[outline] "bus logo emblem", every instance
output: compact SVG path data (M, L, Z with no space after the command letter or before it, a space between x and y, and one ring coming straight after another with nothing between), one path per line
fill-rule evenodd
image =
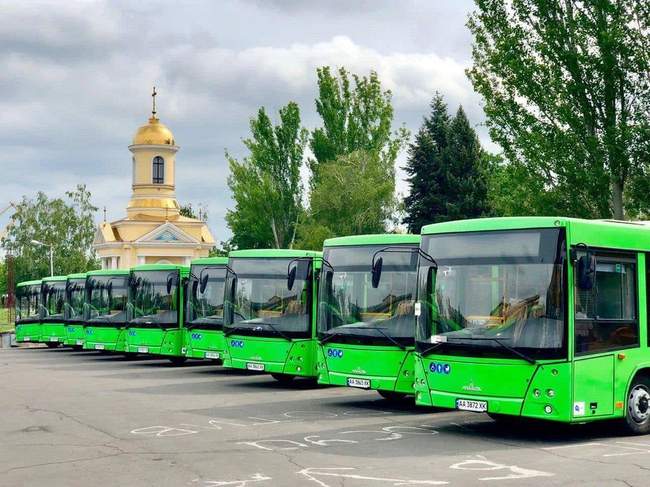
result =
M231 340L230 345L234 348L242 348L244 347L244 343L243 340Z
M191 336L192 339L195 340L200 340L202 337L203 336L199 333L192 333Z
M129 330L129 336L136 336L136 331L134 330Z

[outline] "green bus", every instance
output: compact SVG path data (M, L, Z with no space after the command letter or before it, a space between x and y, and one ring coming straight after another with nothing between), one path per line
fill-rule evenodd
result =
M227 350L224 356L224 365L233 368L269 372L277 381L288 382L297 376L316 378L316 329L317 277L322 261L322 252L298 250L274 249L230 251L226 285L224 323Z
M224 290L228 259L227 257L198 258L191 262L190 273L186 296L184 340L186 358L222 360L226 346L223 331Z
M64 317L65 296L67 280L67 276L54 276L42 278L41 293L41 342L45 342L48 347L53 348L60 346L63 342L66 335Z
M318 319L318 335L320 342L318 357L318 383L377 390L383 397L393 400L414 394L413 383L415 318L414 309L417 287L417 269L420 238L416 235L383 234L342 237L325 240L323 251L324 262L320 277Z
M126 347L126 352L138 354L149 354L167 356L173 364L179 365L185 362L183 314L184 290L189 274L189 267L171 264L146 264L132 268L129 283Z
M435 258L435 263L419 261L416 339L416 398L417 404L489 413L496 420L522 417L576 423L620 417L632 433L650 432L650 356L647 313L650 239L649 224L547 217L511 217L447 222L422 227L421 249Z
M65 293L64 316L66 334L65 332L64 344L75 349L82 349L84 341L84 307L85 293L86 273L68 274Z
M106 269L102 270L89 271L86 276L85 295L85 304L84 349L117 352L126 352L126 332L128 287L130 271L122 269Z
M41 280L34 280L18 283L16 287L16 312L15 325L16 341L20 343L27 342L39 342L41 338L40 305L41 295Z

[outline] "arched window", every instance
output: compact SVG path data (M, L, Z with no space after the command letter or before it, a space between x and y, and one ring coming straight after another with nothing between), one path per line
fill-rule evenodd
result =
M153 158L153 175L152 179L154 184L164 184L164 160L161 156L157 156Z

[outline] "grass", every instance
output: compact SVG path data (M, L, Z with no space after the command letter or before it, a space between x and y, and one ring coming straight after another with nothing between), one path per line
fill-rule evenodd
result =
M14 323L9 321L9 314L7 308L0 308L0 333L14 330Z

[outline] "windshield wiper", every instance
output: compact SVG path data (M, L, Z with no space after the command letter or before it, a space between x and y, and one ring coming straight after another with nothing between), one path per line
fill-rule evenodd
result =
M224 331L224 335L228 336L232 334L236 331L254 331L256 327L267 326L272 329L275 333L287 341L291 341L292 339L272 324L268 323L257 323L253 324L250 324L250 326L232 326L225 327Z
M479 341L492 341L496 343L516 356L523 359L531 364L536 364L536 360L531 357L504 343L499 338L495 337L465 337L467 338L459 337L447 337L447 340L456 340Z
M439 342L419 352L420 356L424 356L423 357L429 354L441 346L444 342Z
M376 330L391 342L403 350L406 350L406 346L396 340L384 331L386 328L375 327L361 326L343 326L344 329L372 330ZM339 331L331 330L328 335L319 340L322 345L323 344L337 336L344 336L348 335Z

